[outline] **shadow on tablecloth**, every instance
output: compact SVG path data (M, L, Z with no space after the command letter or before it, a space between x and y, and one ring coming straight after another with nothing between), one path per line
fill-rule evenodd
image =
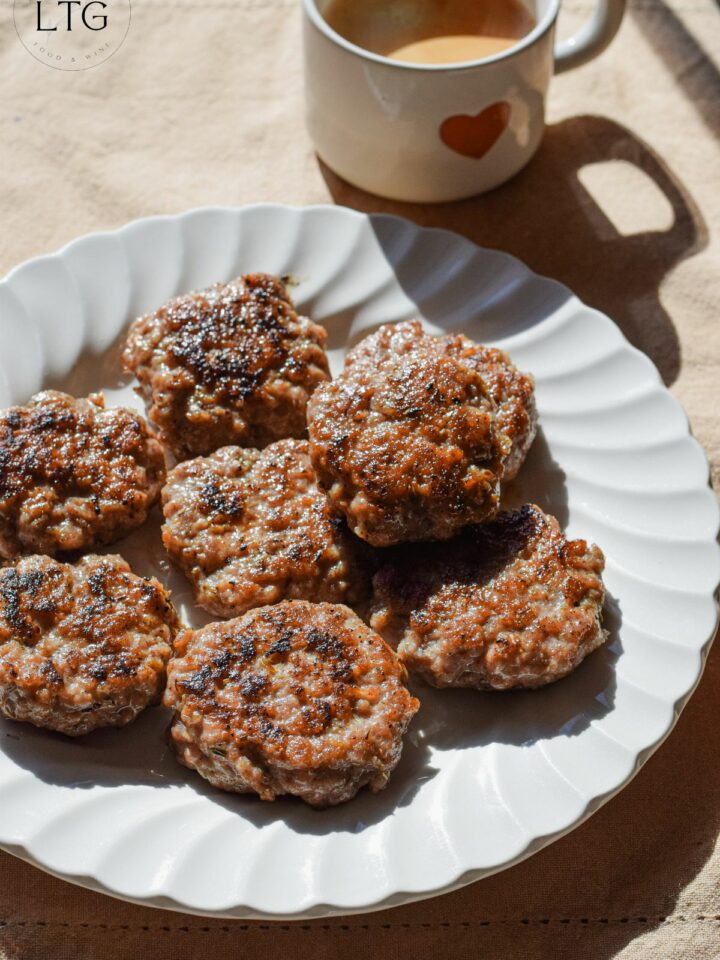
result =
M670 69L675 80L712 135L716 137L720 136L720 72L677 15L663 0L654 0L651 6L632 4L628 11L642 28L644 36Z
M677 378L681 363L680 342L672 321L661 303L659 292L663 279L677 263L707 245L707 228L691 197L662 159L625 127L601 116L577 116L548 127L540 150L531 163L511 181L486 195L456 203L420 206L386 201L348 185L319 161L323 176L335 202L366 212L398 213L426 226L450 228L481 245L511 252L540 274L548 275L568 285L580 298L614 318L630 341L651 357L668 386ZM609 161L619 161L605 171L605 190L613 192L613 207L643 203L637 191L638 171L651 180L650 186L668 210L668 225L657 227L657 217L651 217L651 227L627 235L622 232L579 178L580 170ZM633 221L643 222L642 211L634 210ZM634 176L627 178L629 164Z

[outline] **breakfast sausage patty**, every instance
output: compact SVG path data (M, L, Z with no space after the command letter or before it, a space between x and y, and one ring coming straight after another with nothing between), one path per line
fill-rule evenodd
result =
M241 617L179 634L175 644L176 656L169 664L165 705L175 710L170 736L180 761L221 789L241 793L252 792L269 801L284 793L298 796L313 806L322 807L347 801L367 784L374 793L384 788L401 755L402 738L419 704L404 687L405 670L389 647L345 606L288 601L256 609Z
M442 349L438 338L424 334L418 320L380 328L349 354L343 371L334 382L320 386L309 402L308 419L312 461L320 483L327 492L333 510L345 515L352 530L374 546L386 546L405 541L451 538L462 526L487 519L497 512L502 461L509 449L509 441L495 430L495 404L476 368Z
M140 318L130 327L122 365L139 379L139 390L148 406L150 419L159 427L160 435L178 459L204 455L226 445L261 447L280 438L305 436L307 399L318 384L329 379L324 329L296 313L282 280L256 273L179 297L146 316Z
M496 429L509 440L509 451L503 461L503 484L511 481L517 474L535 437L538 417L534 396L534 382L532 376L520 372L507 354L498 349L477 344L462 335L453 335L442 338L443 348L449 353L471 364L482 377L497 407L495 421Z
M527 505L486 525L469 528L451 542L391 550L385 563L375 576L370 624L394 647L405 664L434 686L505 690L515 687L536 687L555 681L569 673L606 638L600 623L604 592L601 576L605 560L599 548L582 540L567 541L555 519L546 515L536 506Z
M103 726L122 726L130 722L149 704L159 702L178 621L166 591L158 581L135 576L121 556L88 556L71 566L40 555L23 558L17 564L0 569L0 714L8 719L25 721L75 737Z
M146 422L134 412L124 408L105 409L102 395L78 399L54 390L37 394L27 405L13 407L0 413L0 556L9 559L30 552L50 554L91 548L114 541L143 523L158 496L166 475L162 446L149 434Z
M327 499L317 486L306 441L290 439L273 443L262 451L227 446L208 457L184 462L170 472L162 496L165 519L163 542L172 560L183 569L195 587L197 603L220 617L238 616L249 609L287 599L356 603L366 597L370 589L364 554L368 547L350 533L343 520L330 515Z

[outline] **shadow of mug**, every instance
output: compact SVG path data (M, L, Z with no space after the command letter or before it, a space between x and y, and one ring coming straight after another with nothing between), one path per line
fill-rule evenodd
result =
M531 163L514 179L491 192L466 201L425 206L388 201L356 189L335 175L319 159L320 169L335 202L365 212L399 213L422 225L452 229L480 245L504 250L522 259L531 269L565 283L583 300L611 316L632 343L651 357L667 385L677 378L681 361L680 343L671 319L660 301L659 289L663 279L675 265L707 244L707 227L689 194L658 155L625 127L600 116L577 116L547 127L542 146ZM627 162L651 180L670 206L673 221L666 230L649 229L629 235L622 235L577 176L586 166L610 160Z

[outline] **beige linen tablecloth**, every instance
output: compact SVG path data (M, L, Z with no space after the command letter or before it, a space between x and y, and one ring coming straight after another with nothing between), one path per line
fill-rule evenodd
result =
M272 200L294 203L335 202L367 210L396 211L423 223L450 227L485 245L511 251L536 270L564 281L589 303L607 312L657 364L666 382L682 401L716 471L720 468L720 426L718 422L720 216L720 15L711 0L633 0L619 38L601 60L554 81L549 107L550 124L540 153L526 171L495 193L466 203L423 208L385 203L348 187L317 163L304 130L298 12L296 0L134 0L132 29L122 50L107 63L81 74L57 72L38 63L21 47L13 30L11 2L0 0L0 274L27 257L48 252L86 231L115 227L135 217L207 205ZM670 738L629 786L575 832L519 866L453 894L387 912L296 925L214 921L129 905L81 890L0 853L0 958L97 960L256 957L442 956L449 958L720 958L720 767L718 745L720 647L712 653L704 678ZM564 30L588 16L590 2L571 0L561 22Z

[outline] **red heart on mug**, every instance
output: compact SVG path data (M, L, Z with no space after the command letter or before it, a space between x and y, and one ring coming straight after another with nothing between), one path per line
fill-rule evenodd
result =
M448 147L461 155L477 159L481 158L492 148L507 126L510 118L511 110L510 104L504 101L499 101L490 105L475 116L460 114L449 117L441 124L439 133L442 140Z

